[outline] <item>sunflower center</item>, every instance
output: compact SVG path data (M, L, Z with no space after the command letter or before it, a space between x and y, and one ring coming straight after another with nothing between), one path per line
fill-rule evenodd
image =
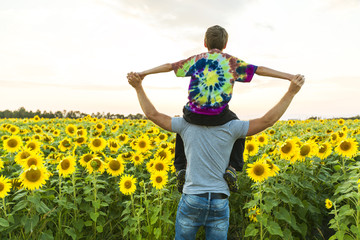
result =
M136 162L140 160L140 157L139 156L135 156L134 159Z
M264 166L260 165L258 165L254 167L253 171L255 175L260 176L264 174L265 170Z
M140 141L138 144L140 148L145 148L146 146L146 142L144 141Z
M84 139L85 138L81 137L76 140L78 144L79 143L80 144L84 142Z
M159 151L159 156L164 159L168 156L167 155L166 152L162 151L160 153Z
M319 153L325 153L327 149L327 146L326 145L322 145L319 150Z
M344 135L344 133L343 132L339 132L338 134L341 139Z
M119 161L116 161L114 160L110 162L109 165L110 169L114 170L115 171L120 169L120 165Z
M340 145L341 150L346 151L350 150L351 148L351 143L347 141L343 141Z
M159 183L161 183L163 180L161 176L157 176L156 178L156 182Z
M165 139L165 135L160 135L159 138L160 140L164 140Z
M94 156L90 154L86 154L88 155L85 155L83 160L86 162L89 162L93 157Z
M25 159L29 157L30 155L30 153L26 152L22 152L20 156L21 159Z
M289 153L290 152L292 148L292 144L288 142L282 147L281 146L281 151L286 154L287 153Z
M32 165L37 165L37 159L35 158L29 158L27 161L27 165L30 167Z
M265 138L261 136L262 137L259 137L258 141L260 142L264 142L265 140Z
M96 148L97 147L101 146L101 140L99 139L95 139L93 142L93 144Z
M155 165L155 169L159 171L162 171L164 169L164 165L162 163L158 163Z
M10 148L14 148L18 145L18 141L15 139L10 139L7 143L7 144Z
M91 162L91 166L94 167L92 168L96 170L100 168L101 164L101 163L99 159L93 159Z
M117 148L117 143L116 142L112 142L111 145L111 147L116 148Z
M337 138L337 135L336 134L332 134L331 137L334 142Z
M311 149L310 146L306 145L305 145L301 147L300 153L303 157L304 156L308 155Z
M69 147L70 145L69 141L68 140L64 140L62 144L64 147Z
M0 192L4 190L3 189L5 188L5 186L1 181L0 184Z
M16 128L15 127L11 127L10 130L10 132L14 133L15 131L16 133Z
M248 151L249 152L253 151L255 148L252 144L248 144L246 147L246 148Z
M131 180L127 180L124 184L124 186L126 189L130 189L132 187L132 183Z
M119 136L119 140L122 141L126 140L125 139L125 136Z
M70 166L70 161L67 159L65 159L61 161L61 167L63 170L67 170Z
M41 177L41 171L38 169L31 169L27 171L25 177L26 175L26 179L31 182L37 182Z
M76 130L72 127L69 127L68 129L69 133L73 134L75 131Z

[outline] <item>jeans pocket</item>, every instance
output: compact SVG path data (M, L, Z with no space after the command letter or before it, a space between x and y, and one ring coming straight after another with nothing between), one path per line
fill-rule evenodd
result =
M192 225L195 223L203 222L200 219L203 212L203 208L197 204L196 199L191 197L193 196L183 195L179 205L178 214L179 219L178 219L181 224L186 225Z
M221 219L229 219L230 213L229 207L229 203L228 199L215 199L217 200L213 200L211 206L211 216L212 218Z

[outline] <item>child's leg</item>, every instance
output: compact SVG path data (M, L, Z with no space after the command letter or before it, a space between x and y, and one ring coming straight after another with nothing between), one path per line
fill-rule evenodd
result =
M176 134L175 152L175 156L174 165L177 172L183 169L186 169L186 164L187 162L184 150L184 146L183 141L180 135L178 134Z
M245 144L245 138L241 138L236 140L233 146L232 152L231 152L229 165L236 169L236 171L241 171L243 167L244 162L243 155Z
M245 138L240 138L242 139L237 139L235 142L231 153L229 165L225 172L224 177L229 187L230 191L234 192L238 191L238 185L237 180L236 171L241 171L244 163L243 158L243 154L245 142Z
M186 164L187 162L184 150L184 146L183 141L180 135L178 134L176 134L175 152L175 156L174 165L176 170L177 180L177 187L179 192L182 193L183 187L185 182Z

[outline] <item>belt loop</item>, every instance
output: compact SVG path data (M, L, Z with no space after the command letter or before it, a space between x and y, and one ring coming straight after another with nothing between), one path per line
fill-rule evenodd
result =
M212 201L211 200L211 192L208 192L208 202Z

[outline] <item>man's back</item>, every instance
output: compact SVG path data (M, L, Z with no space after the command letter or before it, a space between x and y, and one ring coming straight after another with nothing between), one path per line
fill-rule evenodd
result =
M230 195L228 186L223 177L225 170L229 163L230 154L235 140L241 137L245 137L250 123L247 121L234 120L220 126L203 126L191 124L187 122L182 118L172 118L172 130L180 134L184 141L185 151L187 158L187 166L186 181L184 187L183 192L187 194L196 194L210 192L223 193L227 195Z

